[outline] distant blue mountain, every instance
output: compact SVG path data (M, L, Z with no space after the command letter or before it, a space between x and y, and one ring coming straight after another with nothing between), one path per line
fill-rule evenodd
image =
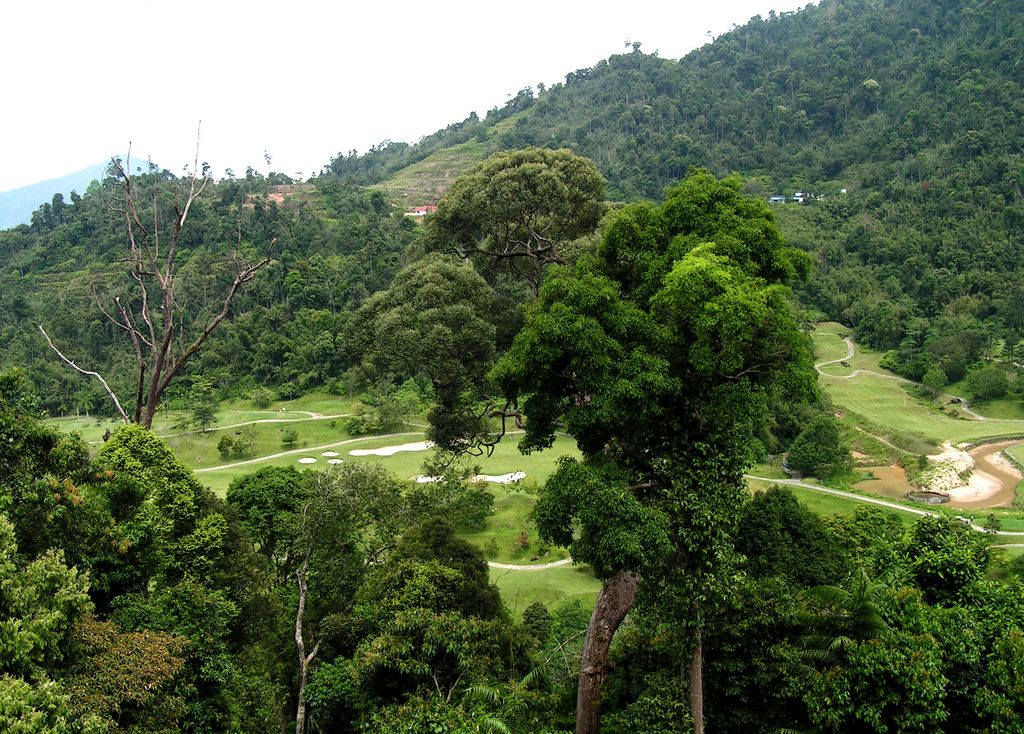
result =
M48 180L0 193L0 229L6 229L22 224L30 223L32 213L44 203L50 203L55 193L62 193L66 200L73 189L82 195L91 182L103 178L109 159L100 162L64 176Z

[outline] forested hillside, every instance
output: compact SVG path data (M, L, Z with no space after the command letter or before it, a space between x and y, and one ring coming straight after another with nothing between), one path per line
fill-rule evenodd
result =
M188 258L207 281L219 272L201 264L242 242L256 248L277 237L275 264L233 308L234 321L201 357L203 370L225 383L244 373L289 392L321 384L351 366L338 342L344 314L387 283L416 230L383 197L355 187L380 185L393 196L410 165L419 164L419 176L450 178L461 170L430 171L430 157L447 150L446 166L468 167L491 151L532 145L570 149L593 160L608 180L611 200L653 198L694 167L708 167L720 175L735 171L746 179L745 194L758 197L802 191L821 195L804 206L780 205L776 211L784 237L816 257L812 277L797 291L810 313L847 323L872 347L895 350L887 366L916 380L930 370L935 384L963 379L968 366L1001 345L1012 362L1024 328L1024 253L1019 234L1024 222L1024 100L1020 86L1024 39L1024 16L1011 0L913 0L897 3L835 0L790 15L757 17L676 62L636 50L570 73L551 89L523 90L501 109L451 125L413 145L385 142L364 155L338 156L316 180L316 190L279 203L266 198L267 187L287 177L250 175L213 186L193 215ZM32 225L0 234L1 363L30 364L45 396L77 394L46 406L64 412L96 406L98 396L49 359L40 363L42 342L30 327L45 310L59 338L77 343L95 366L111 365L112 326L87 305L116 258L123 238L100 188L66 203L60 196L37 211ZM212 308L216 293L200 283L192 303Z
M697 165L722 174L736 171L748 179L747 193L754 196L811 192L823 196L806 207L780 206L780 226L790 241L815 255L818 267L800 296L823 316L850 324L873 347L900 350L890 362L895 369L918 380L933 365L954 381L1000 337L1016 345L1024 328L1024 251L1019 238L1024 222L1024 96L1020 87L1024 62L1024 12L1011 0L911 0L904 2L833 0L794 14L756 18L678 61L638 52L615 56L567 75L565 83L534 93L526 90L482 121L471 118L412 145L386 144L364 156L336 158L328 168L333 175L367 184L381 181L440 147L476 140L489 150L524 146L567 147L593 160L608 179L611 199L653 198Z
M387 286L417 228L408 218L391 216L391 207L382 195L329 179L291 193L290 181L276 174L266 177L252 171L244 178L211 183L191 209L179 257L183 317L194 327L218 311L239 260L255 258L270 247L272 262L249 287L242 290L232 307L231 318L190 366L220 389L231 384L235 391L268 384L288 396L338 378L351 361L343 359L342 328L353 311L369 294ZM58 362L35 327L42 323L57 345L65 345L71 358L111 376L116 393L129 394L131 346L126 336L99 308L114 313L114 298L131 292L133 282L124 264L129 252L123 218L112 207L119 180L112 178L65 203L61 196L40 209L32 224L0 233L0 364L28 366L47 410L62 414L112 409L96 381L86 380ZM142 201L157 193L161 212L172 210L176 189L185 184L164 171L133 177Z

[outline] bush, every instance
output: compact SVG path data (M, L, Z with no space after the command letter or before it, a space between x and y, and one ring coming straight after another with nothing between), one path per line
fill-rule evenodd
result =
M237 458L249 455L255 447L256 441L255 435L252 430L247 428L238 433L233 440L231 452L233 456Z
M971 371L967 378L968 389L974 399L988 400L1001 398L1007 394L1010 386L1006 373L999 366L992 365Z
M254 389L251 393L251 397L256 407L260 409L264 409L269 407L273 401L274 397L274 393L269 389L264 387L260 387Z
M286 447L291 447L298 441L298 433L296 429L292 427L288 427L283 430L282 435L282 444Z
M812 475L819 478L825 478L847 470L851 463L848 449L842 442L837 421L830 416L821 416L815 420L797 436L790 447L787 462L790 468L805 475Z
M345 420L347 430L354 436L384 432L384 425L382 417L379 411L375 407L364 405L359 405L352 415L348 416Z
M529 547L530 541L528 533L523 529L518 535L515 541L514 546L517 551L522 551Z

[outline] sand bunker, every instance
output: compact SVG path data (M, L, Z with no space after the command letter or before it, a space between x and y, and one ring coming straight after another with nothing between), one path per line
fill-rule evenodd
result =
M970 476L967 484L952 488L947 493L952 502L978 502L992 498L1001 489L1002 485L999 481L985 472L977 470Z
M422 441L382 447L375 449L358 449L350 450L349 454L353 456L391 456L400 452L419 451L423 451L431 447L433 443L426 441Z
M327 463L332 465L336 465L344 463L342 459L333 458L327 460Z
M335 451L323 451L325 452L321 452L321 456L326 457L335 457L339 456L339 453Z
M501 484L509 484L526 478L526 473L522 471L517 471L501 475L490 475L480 474L473 478L477 481L483 481Z
M301 464L312 464L317 462L317 459L313 457L303 457L296 460Z
M493 475L479 474L471 478L472 481L483 482L489 482L501 484L509 484L521 480L526 477L526 473L522 471L517 471L501 475ZM442 481L444 477L432 476L417 475L412 478L420 484L432 483Z

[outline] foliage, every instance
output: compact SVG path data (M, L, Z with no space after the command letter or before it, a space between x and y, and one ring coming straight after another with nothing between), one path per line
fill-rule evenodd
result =
M308 493L308 486L300 473L291 467L263 467L254 472L235 479L227 489L227 503L238 515L240 524L250 539L269 560L273 560L280 540L291 538L295 531L298 511Z
M849 469L851 464L849 448L841 438L838 423L833 416L821 416L805 428L797 437L790 446L786 462L790 468L804 475L812 475L819 478L828 478Z
M390 207L362 190L330 180L320 181L313 192L290 198L282 205L267 199L267 178L251 170L245 177L208 184L189 212L188 237L179 247L176 277L182 301L189 303L189 323L200 323L218 313L232 276L231 254L244 256L255 244L277 239L275 260L235 298L231 313L183 369L188 378L200 375L226 394L251 395L260 403L259 384L284 394L325 384L354 364L342 347L346 319L370 294L386 286L417 229L407 218L390 216ZM96 292L125 296L134 282L123 269L124 225L108 208L118 182L110 178L63 208L61 218L41 217L37 225L0 233L0 270L22 274L1 287L0 366L23 364L43 399L40 406L55 414L97 411L109 415L110 402L97 383L71 372L48 351L35 325L44 319L49 333L77 361L105 375L118 396L135 395L137 385L128 369L136 355L121 331L99 314L83 319L80 304L94 301ZM132 182L141 197L174 181L167 171L135 175ZM182 400L182 391L171 384L167 400Z
M848 574L849 560L845 550L820 518L802 506L788 489L776 486L765 492L757 492L742 509L735 549L746 556L749 573L756 578L778 575L799 586L815 586L838 583Z
M111 623L87 617L79 622L74 631L80 659L65 682L76 716L93 716L103 721L108 728L138 729L153 732L177 732L186 702L174 691L173 684L184 666L183 654L187 645L183 638L150 630L122 633Z
M70 721L69 697L61 690L60 686L51 681L43 681L36 685L3 674L0 678L0 729L11 734L71 734L82 730ZM91 728L83 731L98 732L103 730L98 728Z
M400 406L391 413L397 418L403 410L412 412L417 409L416 392L406 387L408 379L420 378L431 384L435 399L447 413L457 413L480 392L483 372L493 363L495 352L495 328L488 318L494 303L494 292L469 264L459 262L450 256L434 254L404 268L398 273L389 288L366 301L357 313L348 337L353 352L360 356L362 370L375 382L405 383L393 396ZM381 409L381 426L389 414ZM432 435L440 431L432 419Z
M907 552L915 580L930 603L951 604L966 598L971 592L971 586L982 578L988 563L989 551L985 544L959 521L943 517L925 517L917 523L907 543Z
M339 177L366 182L379 181L437 149L471 140L489 153L535 145L569 149L592 160L609 182L609 198L628 201L659 198L666 187L701 166L722 174L739 170L746 178L744 193L756 197L812 191L805 204L777 204L781 228L790 243L813 254L818 267L800 297L820 313L855 328L859 337L876 349L894 350L896 372L917 381L935 364L955 383L1003 335L1016 344L1024 327L1024 294L1019 273L1024 265L1015 235L1021 224L1021 82L1014 72L1021 57L1022 18L1011 3L974 0L917 0L898 4L856 0L837 5L812 5L797 12L756 16L677 61L638 51L622 53L567 74L564 83L520 95L485 120L470 118L424 139L419 145L390 144L331 168Z
M0 514L0 628L0 673L32 679L37 676L43 676L59 667L68 657L74 623L92 608L88 593L88 577L65 565L62 550L51 550L24 565L20 560L13 526L6 516Z
M470 173L459 178L439 202L437 212L428 223L427 246L435 249L452 251L464 258L472 258L481 270L509 272L526 280L536 293L542 280L544 264L566 262L562 250L567 243L593 231L603 213L605 182L591 161L566 150L531 148L494 154Z
M1010 383L1003 368L995 365L990 365L971 371L967 377L967 386L973 398L984 400L996 399L1005 396L1009 389Z
M413 516L424 521L436 516L446 518L457 530L482 531L494 509L494 494L486 489L484 483L473 481L472 477L479 472L479 467L450 462L446 456L436 454L423 462L423 472L434 481L418 483L415 489L407 494L406 498Z

